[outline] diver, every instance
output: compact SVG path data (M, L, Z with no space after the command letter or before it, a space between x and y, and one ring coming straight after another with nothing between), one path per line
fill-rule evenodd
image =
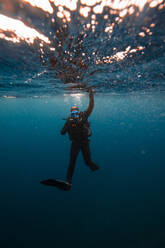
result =
M86 164L93 171L99 169L98 165L95 164L91 159L90 148L89 144L90 140L89 141L89 136L91 136L91 131L90 126L88 120L88 118L92 111L94 106L94 94L91 88L89 91L89 96L90 102L89 100L89 105L86 111L82 112L79 111L78 107L74 106L71 109L71 114L67 119L65 124L61 131L62 136L68 132L69 137L72 142L70 152L70 160L68 169L67 174L67 182L70 188L71 188L72 184L72 178L74 171L77 157L81 149L83 157Z

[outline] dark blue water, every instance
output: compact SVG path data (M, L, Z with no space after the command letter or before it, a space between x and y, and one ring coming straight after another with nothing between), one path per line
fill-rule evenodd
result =
M111 7L104 7L102 13L96 15L95 27L85 28L94 18L94 8L86 18L80 15L80 9L83 5L80 0L76 10L70 12L72 21L64 23L57 15L57 9L52 3L53 13L49 13L41 9L34 7L20 0L16 1L0 1L0 153L0 247L5 248L67 247L75 248L79 247L146 248L165 248L165 202L164 198L165 186L164 178L165 170L165 87L165 35L164 22L165 14L164 1L158 1L154 8L148 0L141 10L132 3L124 9L134 8L134 12L123 17L119 23L116 18L120 16L120 11ZM74 175L72 190L67 192L41 185L39 181L49 178L65 179L69 160L70 142L67 136L61 136L60 131L66 121L62 120L69 115L71 106L75 103L82 111L87 108L89 100L87 91L89 86L93 86L95 103L94 109L89 119L92 130L92 135L90 143L92 158L99 166L100 170L93 172L85 165L81 153L78 158ZM3 16L18 20L49 38L50 44L45 43L38 39L31 44L24 38L15 43L14 39L20 38L16 31L6 30ZM105 28L110 27L114 22L112 34L105 32Z
M165 112L164 93L154 94L115 95L111 94L105 96L95 95L95 108L90 120L93 131L93 135L91 139L91 148L93 160L99 164L100 170L92 173L84 164L82 156L78 158L76 170L73 179L72 192L64 192L54 188L48 188L39 184L40 180L52 177L65 179L69 156L69 149L70 143L67 137L60 136L60 130L63 124L62 117L66 116L73 102L79 104L82 110L86 108L88 101L86 95L79 101L69 96L40 99L1 99L1 119L0 130L1 142L0 146L1 156L0 182L1 196L1 239L2 247L40 247L57 246L82 247L86 246L97 247L108 245L114 247L164 247L165 221L164 209L165 205L164 194L165 189L164 176L165 171L164 144L165 134L164 130L165 120Z

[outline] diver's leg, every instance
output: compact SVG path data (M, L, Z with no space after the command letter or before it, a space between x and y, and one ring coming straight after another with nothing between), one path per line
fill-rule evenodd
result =
M71 145L70 156L70 161L67 173L67 182L71 183L72 181L72 177L74 172L76 160L79 152L80 151L80 147L79 144L78 144L74 142L73 141Z
M91 159L90 149L89 145L89 141L87 142L82 143L81 148L83 156L85 163L89 166L92 171L94 171L100 168L99 167L99 166L94 163Z

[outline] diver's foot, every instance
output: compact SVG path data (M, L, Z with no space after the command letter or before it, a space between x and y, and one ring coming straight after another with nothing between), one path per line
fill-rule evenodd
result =
M91 171L95 171L99 169L99 166L95 164L91 166L90 167Z
M68 191L69 189L70 191L72 187L72 183L67 181L66 182Z

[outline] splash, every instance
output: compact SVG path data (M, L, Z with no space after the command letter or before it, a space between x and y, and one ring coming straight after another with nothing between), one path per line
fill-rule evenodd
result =
M115 61L120 61L122 60L127 56L132 53L136 53L138 51L144 50L145 48L146 47L138 46L137 48L133 49L132 50L130 46L129 46L124 50L126 51L122 51L118 52L112 56L107 56L97 60L96 63L97 64L105 64L103 63L109 64L113 63Z
M123 22L125 17L133 15L135 13L135 9L138 8L138 13L136 10L136 17L143 11L145 5L149 8L154 8L158 6L159 11L165 7L165 4L163 0L106 0L49 0L18 0L19 8L24 8L21 3L25 4L29 4L35 8L41 9L45 12L49 13L50 15L54 14L55 9L56 11L56 17L60 19L65 23L67 22L71 22L72 18L72 12L78 11L80 17L85 18L88 23L85 26L87 30L91 28L94 33L99 22L96 20L96 16L102 14L105 9L108 8L110 13L104 15L104 19L108 21L104 31L108 33L113 33L114 25L119 24ZM0 38L3 39L14 42L18 42L25 41L30 44L34 42L34 40L38 38L42 40L47 43L50 43L49 39L45 36L41 34L36 30L26 26L24 23L19 20L9 18L2 15L0 17L0 27L1 31ZM13 11L14 5L10 0L5 3L1 0L0 1L2 5L1 7L3 11L7 9ZM109 22L110 15L116 15L115 22ZM140 37L145 37L146 33L143 29L139 34ZM52 24L55 22L54 16L51 20ZM147 31L147 34L152 35L153 32ZM89 16L91 20L88 20ZM11 32L11 34L8 33Z
M165 40L164 32L161 25L159 34L156 32L162 22L163 16L165 4L165 0L78 0L13 0L6 1L0 0L0 40L5 47L10 47L17 55L17 59L20 63L20 70L25 77L24 84L30 88L34 81L43 79L43 84L50 78L53 85L62 81L66 89L71 90L84 90L92 85L95 77L96 83L100 83L97 77L104 75L101 79L103 83L107 80L109 85L109 73L115 73L134 66L138 63L142 64L154 57L162 55ZM114 85L121 80L122 76L117 76L110 82ZM26 49L23 56L19 55L19 48ZM164 78L163 68L158 78ZM145 68L145 73L146 77L151 74ZM9 61L16 57L9 54ZM13 81L7 86L12 88ZM159 61L157 69L161 68ZM28 72L30 65L32 73ZM140 80L139 75L137 71L137 79ZM3 51L1 51L1 57L3 57ZM152 73L153 74L157 75L157 71ZM159 12L162 17L159 18ZM12 66L9 68L14 68L11 61ZM136 82L136 76L133 81ZM154 37L155 33L158 37ZM27 74L24 72L26 68Z

